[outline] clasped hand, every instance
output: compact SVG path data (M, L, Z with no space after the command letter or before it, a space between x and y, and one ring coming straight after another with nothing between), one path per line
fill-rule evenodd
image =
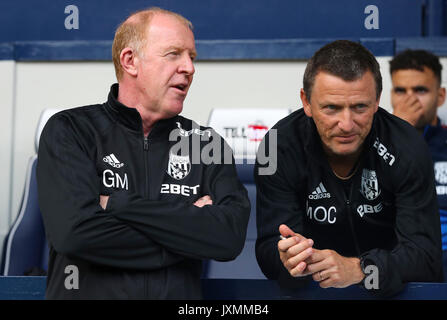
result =
M365 275L363 273L360 266L360 259L354 258L343 257L333 250L319 250L313 247L314 241L294 232L287 225L281 225L279 228L280 233L285 239L278 241L278 249L281 261L292 277L299 277L312 275L313 280L319 282L320 287L325 288L333 287L338 288L343 288L362 281Z

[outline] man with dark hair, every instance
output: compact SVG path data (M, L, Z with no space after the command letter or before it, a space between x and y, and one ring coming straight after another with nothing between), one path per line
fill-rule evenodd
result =
M275 130L277 145L277 171L271 175L258 174L263 166L258 160L255 169L257 192L257 218L258 236L256 246L257 260L264 274L271 279L277 279L281 286L291 286L303 283L293 278L311 276L322 288L335 287L339 288L359 284L381 296L390 296L400 291L407 281L438 281L442 280L440 231L433 171L428 150L423 140L411 126L380 108L379 103L382 86L379 66L374 56L362 45L349 41L341 40L330 43L318 50L308 63L304 77L304 87L301 91L302 108L278 122L271 130ZM274 142L267 133L260 150L267 150L267 145Z
M393 110L393 114L405 120L422 132L429 125L434 126L438 125L437 108L443 105L445 98L445 88L441 88L441 74L442 66L439 61L438 57L429 52L422 50L406 50L394 57L390 62L390 72L393 84L391 95Z
M189 21L175 13L157 8L152 8L135 13L119 26L114 39L113 52L118 84L113 84L106 103L65 110L53 116L46 125L41 135L37 172L39 201L50 249L46 299L201 299L202 259L233 260L241 251L244 244L250 208L246 190L238 179L231 152L221 137L210 128L200 127L191 120L179 115L193 78L196 53L194 37ZM202 158L194 160L195 155L210 152L208 142L223 149L212 149L217 160L205 163Z
M425 50L412 50L408 49L396 55L390 62L390 71L393 87L391 93L391 98L394 114L410 123L422 134L430 149L434 165L436 188L438 199L441 226L444 272L444 280L447 280L447 142L447 128L441 124L441 120L437 117L437 109L445 103L446 91L441 85L442 81L441 76L442 66L437 56Z

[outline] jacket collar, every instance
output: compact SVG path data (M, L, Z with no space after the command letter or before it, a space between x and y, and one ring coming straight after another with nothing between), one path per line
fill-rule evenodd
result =
M437 123L435 126L427 125L425 126L423 134L426 141L429 141L432 137L437 135L439 132L443 130L440 118L438 116L437 118Z
M118 96L119 86L117 82L111 86L108 96L108 101L103 105L115 122L118 122L130 130L143 134L142 119L137 109L129 107L118 101ZM175 124L179 117L176 116L171 118L161 120L155 123L147 138L151 139L169 136L170 130L177 128Z

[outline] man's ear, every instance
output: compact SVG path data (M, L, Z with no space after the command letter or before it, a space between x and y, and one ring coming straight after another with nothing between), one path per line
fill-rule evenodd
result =
M303 87L300 91L300 96L303 106L304 111L305 113L308 117L312 117L312 115L310 103L307 98L306 93L305 94Z
M442 106L444 104L446 96L446 89L442 87L438 89L438 107Z
M122 68L124 72L134 77L136 77L138 73L138 68L137 70L138 62L138 58L135 51L131 48L127 47L121 51L120 56L120 63Z

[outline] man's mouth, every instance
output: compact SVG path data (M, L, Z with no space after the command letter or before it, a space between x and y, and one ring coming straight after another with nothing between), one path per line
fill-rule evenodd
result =
M350 143L354 141L356 137L356 134L351 134L353 135L345 135L335 136L335 138L338 142L343 143Z
M173 85L172 87L182 92L182 93L186 93L186 91L188 87L188 85L186 84L176 84L178 85Z

